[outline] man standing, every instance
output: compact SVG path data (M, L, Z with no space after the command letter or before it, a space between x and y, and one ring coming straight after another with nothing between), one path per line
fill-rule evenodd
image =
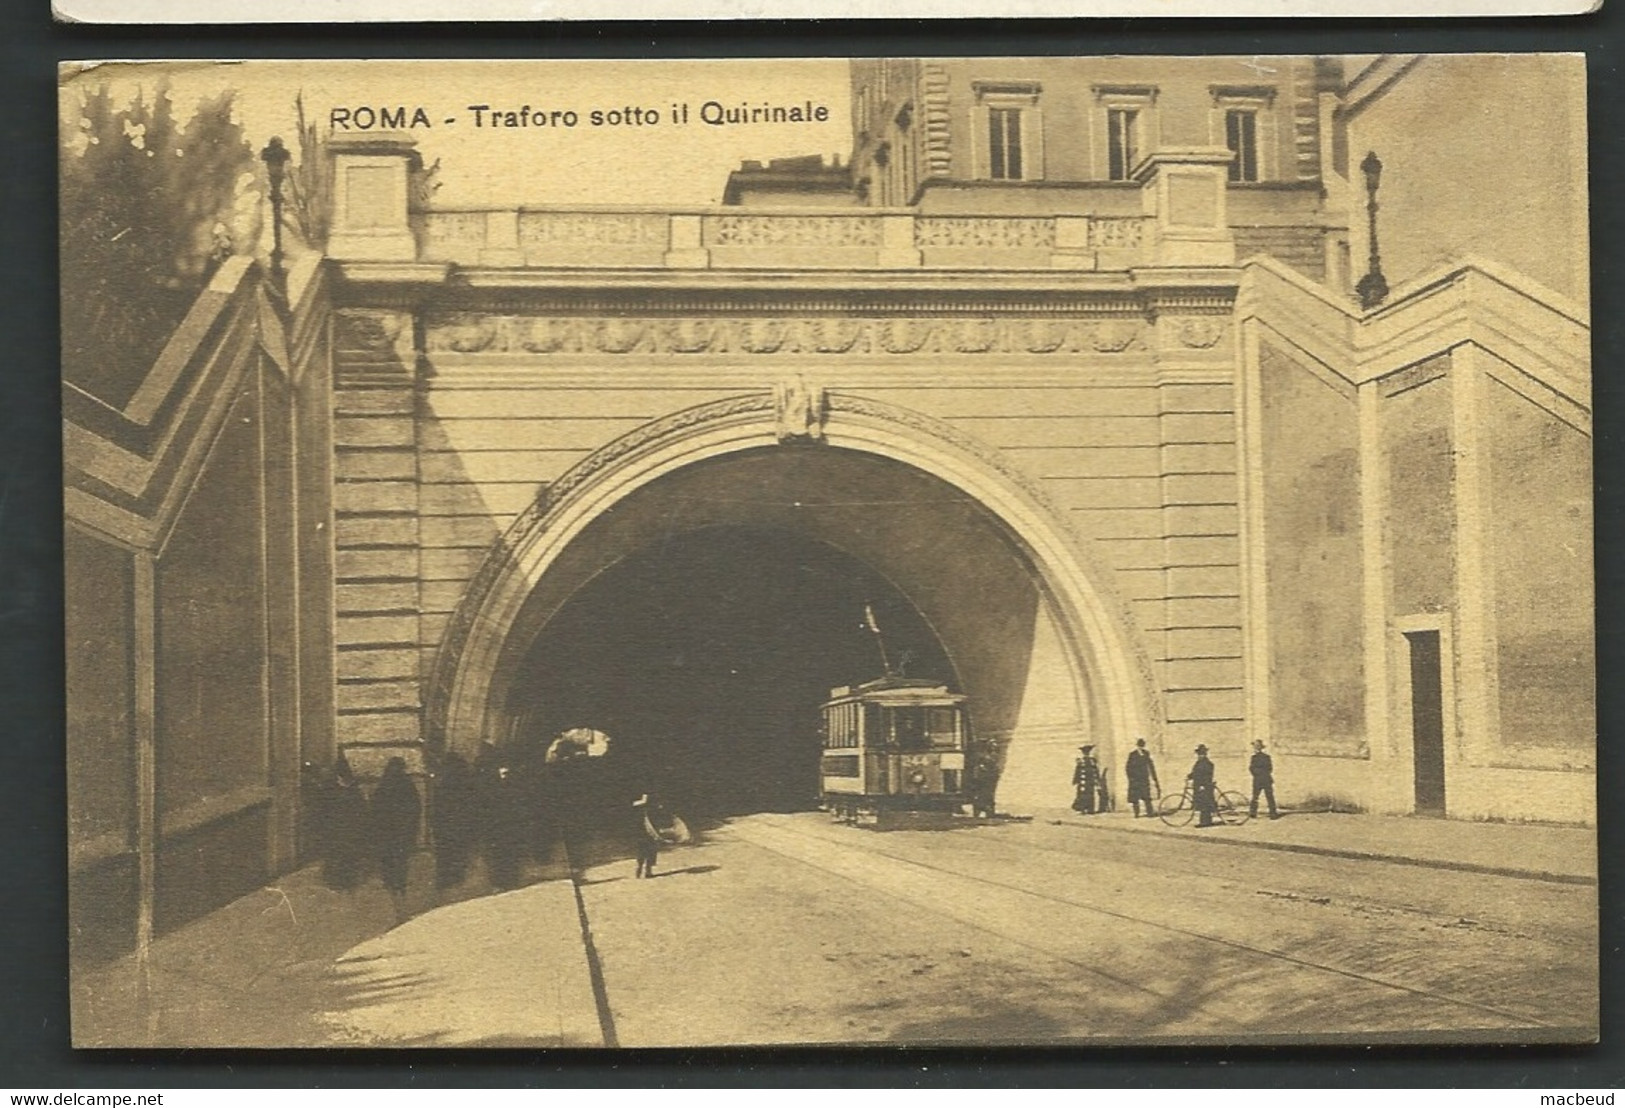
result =
M1196 760L1187 778L1191 786L1193 806L1198 814L1198 826L1205 827L1212 825L1216 807L1215 798L1215 768L1209 759L1207 745L1198 745L1195 749Z
M1079 748L1080 753L1075 765L1073 781L1075 793L1072 808L1081 814L1095 814L1101 782L1100 766L1094 752L1094 744L1085 744Z
M1140 818L1142 802L1145 816L1149 817L1154 815L1152 790L1155 786L1156 795L1160 797L1160 786L1153 760L1148 751L1145 738L1137 738L1135 748L1128 755L1125 769L1128 787L1127 796L1136 818Z
M1250 815L1256 819L1258 812L1258 801L1261 791L1267 800L1271 820L1279 818L1273 787L1273 768L1271 756L1265 752L1263 741L1255 740L1252 745L1253 751L1249 764L1249 769L1252 779L1252 789L1250 807Z

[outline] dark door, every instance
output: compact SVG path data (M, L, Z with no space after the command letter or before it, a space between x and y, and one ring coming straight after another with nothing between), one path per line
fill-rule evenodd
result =
M1405 634L1410 647L1414 759L1415 811L1419 814L1445 815L1445 773L1440 644L1439 631L1420 631Z

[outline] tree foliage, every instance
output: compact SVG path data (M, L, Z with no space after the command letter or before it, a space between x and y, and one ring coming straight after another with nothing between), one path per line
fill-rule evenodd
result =
M288 176L288 200L291 219L300 240L312 249L319 251L325 249L330 228L333 202L333 172L331 162L327 155L326 143L315 121L307 118L301 92L295 99L299 155Z
M231 92L202 101L188 119L180 119L166 87L122 104L105 82L82 92L76 119L68 119L60 142L63 359L65 379L118 407L129 399L214 269L229 254L254 250L258 216L254 152L234 118Z

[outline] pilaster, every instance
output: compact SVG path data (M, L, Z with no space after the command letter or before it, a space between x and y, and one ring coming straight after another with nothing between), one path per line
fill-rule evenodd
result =
M1165 267L1229 266L1235 264L1235 246L1227 215L1227 174L1233 155L1224 147L1163 148L1149 155L1135 171L1135 178L1142 186L1143 213L1152 218L1150 265Z
M1482 436L1481 396L1484 374L1478 349L1470 342L1452 349L1450 377L1455 474L1456 593L1459 715L1462 731L1459 755L1472 764L1487 764L1499 748L1498 658L1493 571L1488 557L1486 531L1488 507L1485 486L1486 451Z
M1396 727L1391 666L1394 655L1389 607L1385 490L1386 482L1380 414L1381 392L1376 381L1360 385L1356 391L1359 440L1359 471L1363 633L1363 666L1365 673L1365 721L1367 748L1374 763L1404 764L1385 775L1395 782L1391 802L1400 809L1410 807L1404 798L1410 796L1409 750L1400 750L1398 737L1410 729Z
M402 309L344 309L337 319L333 446L335 557L335 607L337 740L341 747L360 745L411 745L420 742L420 518L416 396L418 350L413 312Z

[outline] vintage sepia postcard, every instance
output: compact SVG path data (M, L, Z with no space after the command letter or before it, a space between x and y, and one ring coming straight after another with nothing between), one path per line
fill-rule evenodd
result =
M628 63L292 62L68 65L61 75L61 230L73 1039L79 1047L1518 1042L1595 1040L1599 993L1585 78L1578 56L1392 56L973 58Z

